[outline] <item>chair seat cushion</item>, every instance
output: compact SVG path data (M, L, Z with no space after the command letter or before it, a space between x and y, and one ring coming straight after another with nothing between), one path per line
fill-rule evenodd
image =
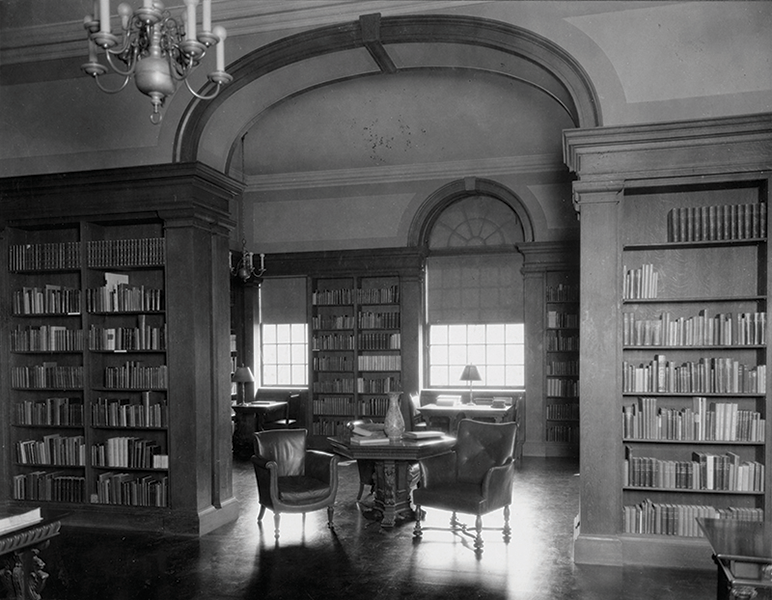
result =
M329 495L330 491L330 485L317 479L303 475L303 476L278 477L278 485L279 499L283 502L294 504L302 504L309 503L323 499Z
M416 489L413 493L413 502L418 505L469 514L484 514L487 510L485 499L482 495L480 485L474 483L452 482L454 483L437 484L427 487Z

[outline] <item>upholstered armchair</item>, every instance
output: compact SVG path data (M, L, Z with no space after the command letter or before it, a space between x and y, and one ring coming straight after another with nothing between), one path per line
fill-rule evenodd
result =
M423 506L452 512L449 531L474 537L475 552L480 556L483 547L482 530L495 528L482 528L482 516L495 510L504 508L504 525L501 529L505 543L510 541L511 531L509 523L514 474L514 455L518 424L514 422L488 423L465 419L459 423L456 445L451 453L419 461L421 472L421 485L413 493L416 516L413 536L420 539L424 530L433 529L449 529L437 527L422 527ZM466 525L458 520L457 513L475 515L475 533L468 532Z
M267 507L274 513L275 539L279 539L280 513L306 513L327 507L328 527L333 528L333 507L338 487L338 455L306 448L307 433L305 429L284 429L258 432L254 434L254 454L251 459L254 466L261 508L256 521L261 522Z

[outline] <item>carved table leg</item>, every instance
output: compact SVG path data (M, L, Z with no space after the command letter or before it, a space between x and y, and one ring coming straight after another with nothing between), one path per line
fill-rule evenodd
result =
M44 571L45 563L38 557L39 551L37 547L14 552L3 558L0 570L0 581L5 589L9 598L16 600L40 600L42 591L49 575ZM47 541L39 547L48 546Z

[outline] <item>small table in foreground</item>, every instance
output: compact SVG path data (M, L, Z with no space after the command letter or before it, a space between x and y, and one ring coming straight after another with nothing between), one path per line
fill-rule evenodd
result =
M724 519L698 518L698 522L713 550L713 558L717 565L718 575L717 600L749 600L757 597L757 589L772 590L772 524L767 522Z
M412 513L410 505L410 494L408 470L411 463L450 452L456 441L454 437L442 435L436 438L421 440L403 440L386 444L370 445L362 445L350 444L342 439L333 437L328 438L335 452L349 459L373 461L375 466L375 496L374 509L382 514L381 527L390 528L394 526L398 517L405 517Z

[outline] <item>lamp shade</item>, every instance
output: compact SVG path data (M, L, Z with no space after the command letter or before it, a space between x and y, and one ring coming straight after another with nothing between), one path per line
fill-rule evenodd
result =
M476 381L480 381L481 379L478 369L475 365L466 365L460 377L460 381L469 381L467 382Z
M245 366L239 366L236 370L233 376L233 381L239 383L249 383L254 382L254 377L249 367Z

